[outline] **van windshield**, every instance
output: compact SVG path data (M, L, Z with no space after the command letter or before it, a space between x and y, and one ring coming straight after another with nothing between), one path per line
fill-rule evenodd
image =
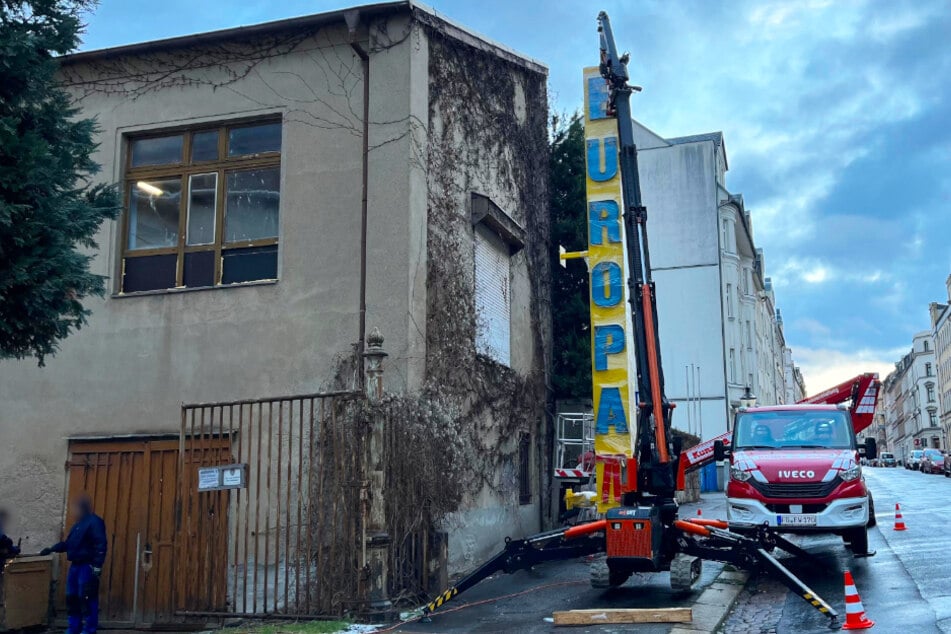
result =
M780 411L744 412L737 415L734 436L734 449L826 448L835 449L854 449L854 437L848 413L844 411L832 410L778 410Z

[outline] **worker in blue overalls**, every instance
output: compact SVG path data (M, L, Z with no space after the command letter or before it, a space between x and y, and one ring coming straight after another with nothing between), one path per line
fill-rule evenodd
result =
M98 605L99 579L107 551L107 537L104 521L93 512L91 501L88 496L81 495L72 502L72 512L76 520L65 540L43 550L41 554L45 555L55 552L60 553L65 552L70 565L67 577L66 594L69 634L95 634L98 627Z

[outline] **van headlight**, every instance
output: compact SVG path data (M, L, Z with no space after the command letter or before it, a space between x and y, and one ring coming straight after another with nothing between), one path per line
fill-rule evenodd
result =
M735 466L731 465L730 468L730 476L731 478L740 482L745 482L751 478L751 474L744 470L740 469Z
M846 470L840 471L840 476L842 480L847 482L856 480L861 474L861 470L860 466L856 465Z

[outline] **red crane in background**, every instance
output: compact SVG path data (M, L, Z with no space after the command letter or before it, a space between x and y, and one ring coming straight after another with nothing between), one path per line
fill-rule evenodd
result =
M856 376L818 394L798 401L799 404L838 404L851 400L850 412L852 419L854 432L858 434L866 429L872 424L877 403L878 396L881 385L878 373L865 373Z

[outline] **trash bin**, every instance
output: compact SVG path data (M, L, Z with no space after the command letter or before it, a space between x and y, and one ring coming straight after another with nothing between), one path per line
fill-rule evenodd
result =
M52 572L52 556L30 556L17 558L8 561L0 576L0 632L47 625L49 613Z
M700 469L701 485L701 492L713 492L723 489L719 486L717 470L717 466L715 463L711 462Z

